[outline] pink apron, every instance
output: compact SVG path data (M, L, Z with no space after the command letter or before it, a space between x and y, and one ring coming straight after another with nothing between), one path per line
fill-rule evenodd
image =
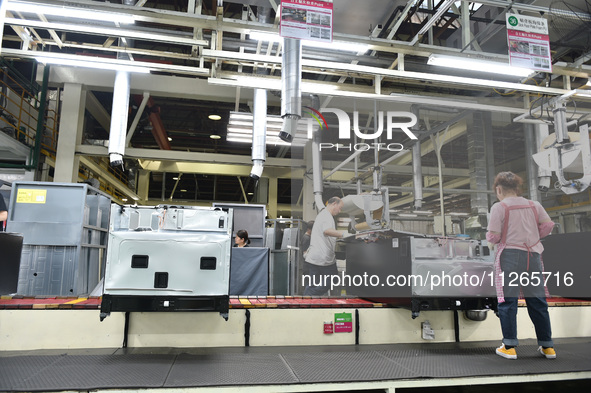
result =
M508 246L515 246L518 244L507 244L506 239L508 228L510 210L531 208L534 214L536 227L538 224L538 214L533 202L529 200L529 204L525 205L520 205L508 206L504 203L500 202L505 209L504 223L501 235L501 239L496 248L494 269L495 267L495 287L498 300L498 303L505 303L503 287L503 281L509 279L507 277L502 278L502 270L500 264L500 257L504 249ZM517 246L524 246L528 251L528 257L527 270L529 270L529 255L532 248L540 242L538 237L538 241L531 245L524 244L520 244ZM545 291L546 297L550 296L546 286ZM543 261L541 265L543 272Z

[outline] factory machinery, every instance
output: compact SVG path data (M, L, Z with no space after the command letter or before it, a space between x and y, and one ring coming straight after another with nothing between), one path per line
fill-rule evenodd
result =
M378 192L343 197L344 205L342 212L350 215L351 220L350 229L355 235L345 239L346 274L341 275L348 294L410 308L412 312L412 317L416 318L422 310L487 310L496 308L496 298L493 277L494 259L486 241L459 237L442 237L390 230L388 213L384 206L388 198L387 189L382 189ZM483 318L485 313L471 313L472 318Z
M109 236L101 311L101 320L114 311L218 311L224 318L228 319L229 299L230 257L232 242L232 209L164 206L149 207L121 206L113 204L111 208Z

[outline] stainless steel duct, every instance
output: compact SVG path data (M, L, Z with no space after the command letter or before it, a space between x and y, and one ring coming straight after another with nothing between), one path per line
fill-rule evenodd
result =
M126 71L117 71L114 84L113 99L110 128L109 145L108 151L111 166L121 166L123 163L123 158L125 151L129 107L130 91L130 74ZM137 0L123 0L122 4L130 6L134 6ZM124 41L124 46L133 47L133 41L123 38L119 39ZM118 59L124 59L129 60L129 55L124 53L118 53Z
M263 89L254 89L253 120L252 154L251 155L253 166L251 170L250 177L257 180L261 177L266 157L266 141L267 123L266 119L267 115L267 90ZM258 21L265 24L270 15L270 9L265 7L258 7ZM267 73L265 69L257 73Z
M541 196L538 189L537 168L534 159L528 160L526 162L527 181L529 193L529 199L541 202ZM523 124L524 131L525 143L525 153L526 157L531 157L540 150L537 148L536 143L534 124Z
M323 182L322 159L322 155L320 147L320 142L321 142L319 129L315 129L313 132L312 143L312 157L314 201L318 212L324 207L323 197ZM319 97L315 95L311 95L311 107L316 110L320 110L320 104Z
M110 159L111 166L119 166L123 164L123 157L125 150L128 117L129 105L130 79L130 73L126 71L117 71L114 84L113 101L111 115L110 133L109 140L109 147L108 151Z
M545 169L538 165L538 190L542 192L547 192L550 186L552 177L552 172ZM549 136L549 128L547 124L538 124L534 125L535 129L536 148L536 152L540 151L541 146L543 141Z
M266 156L266 138L267 126L266 122L267 110L267 91L264 89L254 89L253 122L252 153L251 157L253 164L250 175L251 178L257 180L261 177Z
M421 153L421 143L418 140L412 147L412 156L413 176L414 210L421 210L422 206L423 194L422 170ZM411 112L416 116L417 120L419 119L419 112L420 108L415 105L411 105ZM413 131L418 131L420 128L418 121L417 123L412 127Z
M282 106L282 117L284 120L281 132L279 134L280 139L290 143L293 139L293 135L296 131L298 121L301 117L301 42L299 39L285 38L284 41L282 61L282 98L281 102Z
M473 115L473 126L468 128L467 134L468 156L468 164L470 175L470 188L480 192L471 195L471 206L472 214L486 218L488 211L488 187L487 172L486 149L486 142L485 133L492 132L491 128L492 120L490 112L475 112Z

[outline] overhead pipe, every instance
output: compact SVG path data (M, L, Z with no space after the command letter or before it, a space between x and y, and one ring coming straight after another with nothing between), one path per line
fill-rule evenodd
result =
M253 166L251 170L250 177L257 180L261 177L263 170L266 157L266 141L267 123L266 119L267 115L267 89L254 89L253 120L252 151L251 155ZM258 21L265 24L270 15L270 9L266 7L258 7ZM256 73L267 74L265 69L261 69Z
M264 89L254 89L253 122L252 151L251 159L252 157L253 166L251 170L250 177L257 180L261 177L266 157L266 138L267 126L266 122L267 110L267 91Z
M423 201L423 192L421 152L421 143L417 141L412 147L412 157L413 179L414 210L421 210ZM415 105L411 105L411 112L416 116L417 120L419 119L419 112L420 108ZM418 131L420 127L418 122L412 127L413 131Z
M126 136L129 108L130 78L130 73L126 71L116 71L111 116L109 143L108 152L111 166L121 166L123 163L123 158L125 151Z
M130 73L127 71L117 71L115 78L111 116L111 121L109 133L109 145L108 150L111 166L122 166L125 149L129 109L130 87ZM135 5L136 0L122 0L123 5L131 6ZM119 52L117 58L129 60L129 55ZM125 46L133 47L133 41L128 39Z
M312 135L312 157L313 179L313 185L314 201L318 212L324 208L323 195L323 183L322 160L322 155L320 147L321 140L320 135L320 129L315 128ZM318 95L310 95L311 103L311 108L318 110L320 109L320 101Z
M542 192L547 192L550 186L552 177L552 172L539 166L537 175L538 181L538 190ZM538 124L534 125L535 129L535 146L536 152L541 150L542 145L544 140L549 136L549 128L547 124Z
M282 98L281 102L282 106L281 116L284 120L281 130L279 134L279 138L286 142L291 143L293 139L293 135L296 131L298 122L301 117L301 43L300 39L285 38L283 48L281 78L282 76Z

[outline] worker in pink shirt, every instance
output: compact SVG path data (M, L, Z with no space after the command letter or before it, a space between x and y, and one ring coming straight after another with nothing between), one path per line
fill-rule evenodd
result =
M551 332L551 327L546 298L548 294L544 285L543 267L541 257L543 249L540 239L550 234L555 225L539 202L529 200L520 196L523 179L512 172L500 172L494 180L494 189L500 202L493 205L491 209L487 235L488 242L496 246L495 265L495 282L498 300L498 315L500 319L503 338L503 343L495 352L506 359L517 359L515 348L518 344L517 333L517 315L518 299L521 291L525 299L529 316L534 325L539 346L538 351L545 357L551 359L556 358Z

